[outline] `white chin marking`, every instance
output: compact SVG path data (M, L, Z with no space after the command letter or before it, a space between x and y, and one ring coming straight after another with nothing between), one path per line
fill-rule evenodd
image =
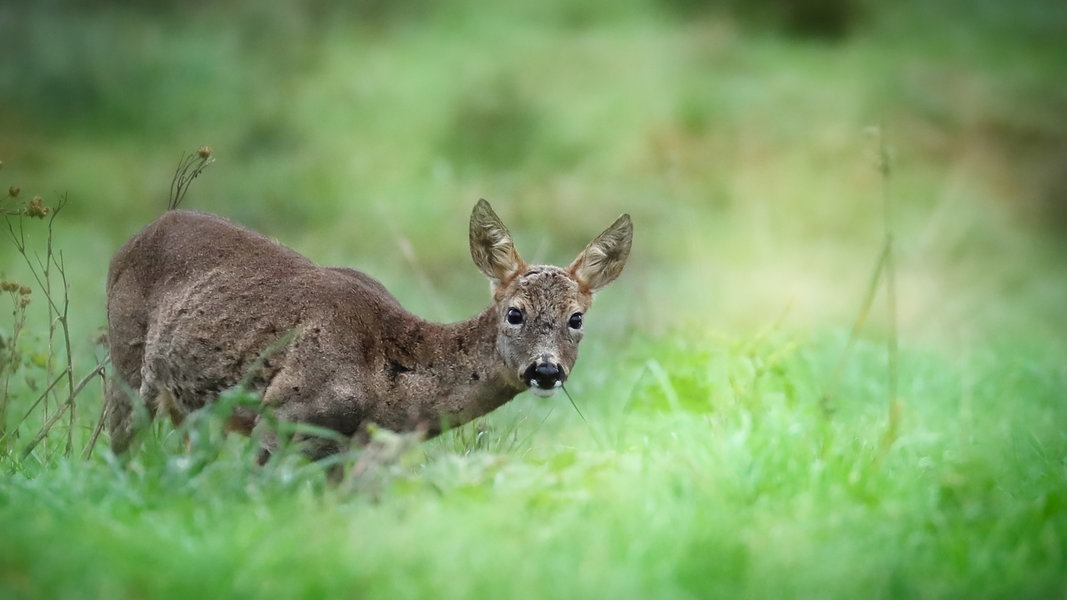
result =
M539 397L544 398L552 397L557 389L555 388L546 389L535 386L531 386L529 389L533 394Z

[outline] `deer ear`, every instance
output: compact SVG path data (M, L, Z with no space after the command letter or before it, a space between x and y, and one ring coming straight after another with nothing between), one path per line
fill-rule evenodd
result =
M490 278L493 288L511 279L523 269L525 265L515 247L510 233L486 200L480 199L473 209L470 222L470 248L473 261L480 271Z
M623 214L610 226L593 240L571 264L567 270L587 292L593 293L611 283L622 271L630 252L633 232L632 223L629 214Z

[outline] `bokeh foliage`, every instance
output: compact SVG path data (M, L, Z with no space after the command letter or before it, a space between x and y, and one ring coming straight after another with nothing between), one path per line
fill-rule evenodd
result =
M221 162L192 195L188 206L214 210L276 235L325 261L358 263L398 287L414 280L413 263L437 292L413 308L453 319L470 312L437 306L445 296L475 307L483 297L469 285L462 234L466 212L480 195L495 201L520 234L530 232L527 253L566 261L604 221L625 210L641 224L634 266L648 302L684 319L715 313L714 327L757 327L787 310L798 325L842 321L857 296L825 292L841 282L859 290L878 250L880 179L870 164L870 126L882 127L898 160L892 187L909 301L904 320L912 332L928 333L933 322L968 331L972 323L995 319L998 326L1053 322L1064 293L1038 283L1037 273L1062 273L1067 122L1060 72L1066 9L1050 0L873 3L856 0L810 3L653 0L516 3L355 2L167 2L144 4L52 0L4 5L0 25L0 94L3 100L1 151L25 188L41 193L79 190L69 208L79 242L105 253L160 211L170 173L180 153L209 143ZM994 315L983 298L1006 295L1005 302L1027 305L1027 317Z
M159 423L126 468L99 451L89 462L63 458L63 440L48 440L27 457L0 457L0 592L23 596L186 596L209 589L229 595L509 597L1045 597L1062 592L1067 530L1063 393L1067 294L1067 95L1063 75L1067 4L1053 0L822 1L641 0L269 2L42 0L0 3L0 189L20 185L23 198L68 199L55 231L69 285L74 369L83 375L98 361L106 262L118 244L162 211L172 171L183 153L210 144L218 162L195 183L185 205L231 216L324 262L357 266L380 278L414 313L457 320L485 305L486 289L466 254L466 218L478 196L492 201L529 259L566 262L619 212L633 213L637 235L630 266L590 313L582 360L569 386L590 425L563 407L520 399L482 422L397 455L351 487L329 488L321 471L291 456L265 470L251 466L252 443L221 434L219 416L209 412L190 425L193 444ZM891 198L899 300L900 398L886 399L885 306L880 295L857 344L844 342L883 242L882 194ZM37 288L20 339L11 415L24 415L46 379L49 319ZM72 438L84 445L99 412L99 391L90 387L79 401ZM30 283L22 258L0 239L0 279ZM881 140L892 146L892 175L885 180L874 164ZM12 446L20 449L46 415L34 414ZM45 256L46 230L35 228L28 255Z

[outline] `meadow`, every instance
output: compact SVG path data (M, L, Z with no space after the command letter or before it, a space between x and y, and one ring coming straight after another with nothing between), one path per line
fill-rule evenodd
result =
M1053 0L760 2L669 0L507 2L160 2L143 7L58 0L0 7L0 189L0 309L0 598L357 597L534 598L1057 598L1067 593L1067 93L1063 86L1067 9ZM530 260L564 263L619 213L630 212L635 224L634 252L621 278L597 297L567 398L522 396L488 416L427 442L385 432L341 458L343 481L328 483L325 468L288 451L257 467L254 441L222 433L223 409L205 410L178 429L158 421L126 461L112 456L100 431L106 262L119 244L162 212L179 158L207 144L216 160L193 184L183 204L242 222L323 263L355 266L380 279L411 311L439 321L464 319L485 306L489 293L467 252L466 221L477 198L489 198Z

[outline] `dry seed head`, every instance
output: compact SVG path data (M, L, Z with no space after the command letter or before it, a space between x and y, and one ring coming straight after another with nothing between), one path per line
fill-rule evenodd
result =
M28 295L24 295L20 297L20 299L19 304L20 308L26 308L30 302L32 298Z
M206 146L201 146L198 150L198 154L201 159L206 159L210 157L212 153L212 149L208 146L204 145Z
M25 295L27 296L31 294L32 293L32 289L28 286L23 285L18 288L18 290L21 295Z
M38 195L33 198L27 206L27 215L32 218L43 218L49 214L50 208L43 205L43 199Z
M8 194L9 192L9 196L14 198L18 196L21 190L18 186L12 185L9 189Z

